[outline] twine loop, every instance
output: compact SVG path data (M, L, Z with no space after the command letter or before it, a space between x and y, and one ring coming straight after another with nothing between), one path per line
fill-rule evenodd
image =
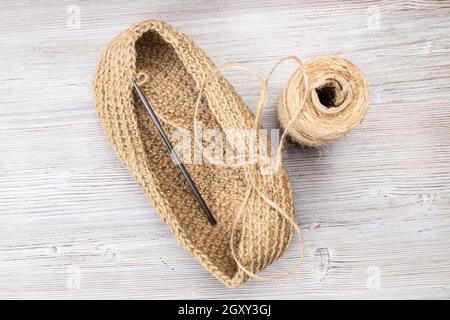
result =
M322 56L311 60L299 67L288 82L284 90L278 105L278 117L281 125L294 141L304 146L316 147L326 144L347 134L363 120L368 108L368 88L366 79L357 67L349 61L339 56ZM310 83L306 87L304 83Z

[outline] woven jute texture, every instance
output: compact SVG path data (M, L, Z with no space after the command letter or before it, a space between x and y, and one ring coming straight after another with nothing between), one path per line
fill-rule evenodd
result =
M193 131L194 107L200 88L204 85L198 112L198 116L204 128L235 129L251 129L255 118L230 83L218 72L216 66L191 39L164 22L151 20L134 25L113 39L106 48L101 58L95 75L93 87L97 110L106 135L119 158L132 174L177 239L202 265L227 286L236 287L246 282L250 273L258 273L282 255L291 240L293 232L292 225L261 197L261 193L268 197L284 212L294 218L293 198L289 180L283 167L274 175L262 175L254 168L253 173L259 187L257 191L249 188L244 167L201 163L185 165L217 221L217 226L210 225L190 191L144 108L132 88L131 81L139 72L145 72L149 78L141 87L156 113L178 127ZM241 220L236 224L234 240L230 238L236 215L244 201L246 205ZM235 243L235 253L239 262L248 272L239 267L231 252L230 243ZM163 121L164 128L170 138L175 128Z

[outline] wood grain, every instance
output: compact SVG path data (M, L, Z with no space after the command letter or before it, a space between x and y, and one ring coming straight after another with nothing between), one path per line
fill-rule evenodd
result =
M450 37L450 1L393 1L311 2L262 0L254 1L161 1L141 2L101 1L39 2L2 0L0 8L0 298L298 298L342 298L450 298ZM101 51L110 39L131 24L150 18L166 20L188 34L219 64L229 62L245 64L264 73L280 57L294 53L305 59L324 54L341 54L359 66L368 79L371 96L369 112L363 124L344 139L318 150L301 150L292 144L287 153L286 162L293 186L298 218L305 235L306 257L301 272L285 280L270 283L254 281L239 289L225 288L193 260L177 243L126 170L117 160L105 138L96 115L91 94L91 80ZM287 64L277 72L271 84L271 100L263 118L263 125L277 128L275 113L277 94L294 67ZM227 72L227 76L250 105L255 105L260 89L255 81L242 73ZM281 260L270 269L271 273L281 272L296 262L296 242ZM80 11L80 26L72 23L77 7Z

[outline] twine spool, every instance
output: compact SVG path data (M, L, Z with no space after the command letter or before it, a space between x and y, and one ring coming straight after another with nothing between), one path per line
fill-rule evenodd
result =
M281 126L294 141L305 146L316 147L326 144L347 134L363 120L368 108L368 89L366 79L357 67L349 61L339 56L321 56L313 59L301 65L293 75L284 89L278 105L278 116Z

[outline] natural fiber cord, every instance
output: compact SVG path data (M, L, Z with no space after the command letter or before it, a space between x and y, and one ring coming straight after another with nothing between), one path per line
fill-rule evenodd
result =
M230 84L223 77L209 58L186 36L164 22L156 21L147 21L133 26L112 40L103 53L94 80L94 93L97 109L105 132L119 158L130 171L178 240L192 255L224 284L234 287L240 286L281 256L289 244L294 230L300 232L295 223L292 190L282 163L275 175L262 175L257 164L238 166L227 166L204 163L185 164L203 197L217 220L217 226L211 226L202 214L200 207L191 193L131 86L131 80L143 71L149 78L142 85L143 91L157 113L164 119L169 119L170 124L163 121L164 130L171 136L175 128L184 128L194 132L194 120L200 120L204 128L236 129L253 129L257 120Z
M361 122L367 112L368 104L368 89L366 79L355 65L340 56L321 56L300 65L288 83L284 90L278 106L278 115L281 126L286 129L289 136L295 141L304 146L317 147L339 138L348 133Z

